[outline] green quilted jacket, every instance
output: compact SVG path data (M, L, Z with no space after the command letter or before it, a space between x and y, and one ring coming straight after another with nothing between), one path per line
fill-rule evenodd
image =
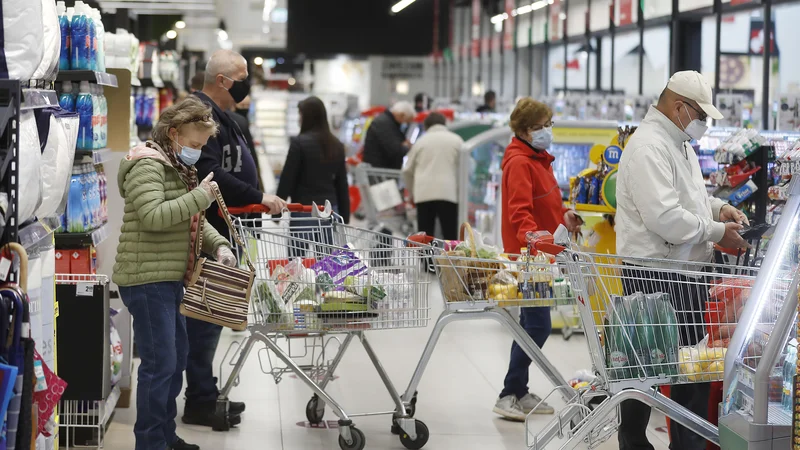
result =
M133 148L121 163L118 178L118 185L125 202L123 222L112 278L117 285L130 286L158 282L183 280L188 267L193 261L193 256L190 248L193 216L207 209L212 204L206 193L199 187L190 191L166 158L159 150L143 144ZM219 246L229 246L228 241L206 222L203 228L203 251L214 256Z

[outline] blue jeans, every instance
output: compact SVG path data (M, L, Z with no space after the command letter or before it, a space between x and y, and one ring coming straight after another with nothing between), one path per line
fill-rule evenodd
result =
M501 398L510 395L514 395L518 398L524 397L528 392L529 370L531 360L515 341L512 345L509 368L504 383L504 388L500 395ZM542 348L550 334L552 327L550 309L546 307L523 307L520 312L520 324L538 347Z
M136 450L163 450L177 441L175 418L177 414L176 398L182 392L183 372L186 366L188 344L185 319L178 311L184 292L183 281L151 283L135 286L119 286L120 294L125 305L133 317L133 325L134 337L141 360L138 374L137 391L137 416L134 428Z
M289 243L289 258L306 257L309 245L316 247L311 242L323 244L323 246L311 249L317 255L328 255L333 252L330 246L334 244L332 230L332 221L328 220L317 220L311 219L311 213L292 213L291 218L300 220L290 220L290 234L292 238ZM338 214L338 205L332 205L332 211Z
M185 394L187 407L195 407L215 402L219 394L217 379L213 374L213 363L223 326L187 317L186 321L189 340L189 349L187 366L186 370L187 386Z

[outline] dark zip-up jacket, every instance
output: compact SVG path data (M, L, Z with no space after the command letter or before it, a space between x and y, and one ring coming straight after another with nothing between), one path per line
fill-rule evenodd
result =
M371 165L376 168L394 169L398 170L402 168L403 160L409 149L403 145L406 139L405 134L400 130L400 125L388 109L385 112L377 116L372 122L367 130L364 145L363 161Z

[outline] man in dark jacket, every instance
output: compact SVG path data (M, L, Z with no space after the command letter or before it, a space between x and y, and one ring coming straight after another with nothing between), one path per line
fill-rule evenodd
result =
M364 150L363 161L376 168L401 169L403 164L403 159L409 150L410 144L406 138L405 133L409 124L413 121L416 115L414 108L409 102L401 101L396 103L389 109L375 118L370 125L367 131L364 143Z
M249 86L246 62L242 56L229 50L219 50L213 53L207 65L203 89L193 94L212 107L213 116L219 127L219 133L208 140L196 165L200 180L212 172L227 206L243 206L251 204L264 204L271 212L278 213L286 204L276 196L264 194L259 188L256 164L239 127L226 112L248 95ZM182 419L183 423L209 426L214 426L216 400L218 396L217 381L213 374L213 360L222 330L221 326L198 320L187 318L187 332L189 340L189 352L186 371L187 382L185 411ZM208 222L219 232L230 240L230 234L226 223L218 214L218 208L215 202L206 212ZM230 402L230 421L233 426L241 421L239 415L246 409L243 402Z
M484 104L477 108L476 112L481 113L494 113L496 110L496 92L489 90L484 95Z

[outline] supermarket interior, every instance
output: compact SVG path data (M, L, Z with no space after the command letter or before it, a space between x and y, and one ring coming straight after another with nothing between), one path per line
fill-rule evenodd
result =
M791 55L800 55L799 0L0 0L0 316L0 449L106 448L115 450L318 449L549 449L800 450L800 303L800 179L800 71Z

